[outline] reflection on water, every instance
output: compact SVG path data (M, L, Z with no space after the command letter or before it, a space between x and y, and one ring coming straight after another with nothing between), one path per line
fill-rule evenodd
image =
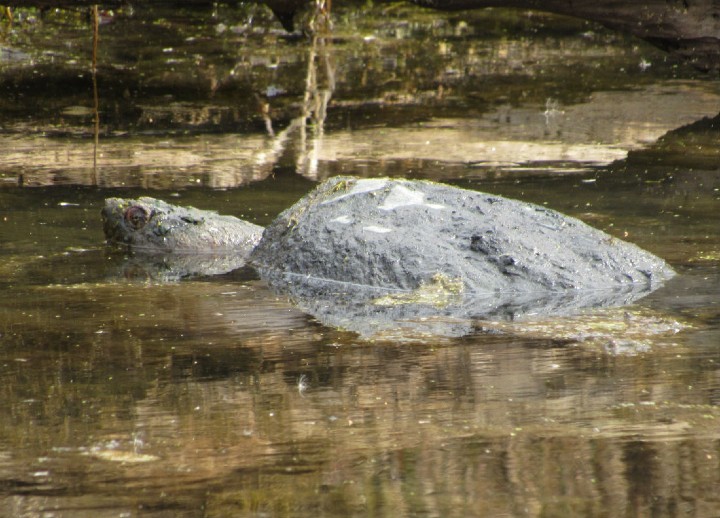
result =
M601 515L608 506L618 512L632 503L639 511L657 507L670 517L678 495L677 480L693 481L682 489L683 501L694 508L717 509L708 488L717 483L719 392L717 343L697 339L693 334L678 335L673 346L658 345L638 356L614 356L552 340L481 336L460 342L409 347L390 343L370 344L311 324L301 314L251 284L187 282L172 285L98 284L45 287L13 296L26 302L14 310L14 326L3 334L3 486L19 513L59 507L70 514L91 504L109 516L120 511L164 515L156 508L171 507L179 516L252 511L297 515L320 509L339 514L369 513L398 506L408 514L441 512L456 515L541 514L555 508L586 509Z
M665 62L657 50L577 21L491 11L442 15L392 6L361 16L350 7L337 11L332 38L314 41L284 38L260 6L217 12L127 14L102 27L98 81L101 116L97 187L92 189L92 94L83 50L91 39L79 13L75 22L16 23L0 43L0 141L0 515L15 516L349 516L719 516L720 471L720 192L717 84ZM163 283L103 249L99 212L104 196L149 194L266 223L315 185L296 172L317 178L335 174L423 176L538 203L569 213L668 259L680 274L660 290L605 320L550 321L500 334L475 333L459 338L424 338L418 343L360 339L351 332L323 326L269 289L251 270ZM620 335L597 333L602 326L628 329ZM680 332L671 325L653 334L656 323L682 323Z
M568 19L555 20L556 30L543 30L517 15L476 13L469 19L405 10L380 20L349 7L331 32L320 30L308 41L284 40L250 25L254 12L246 9L221 13L232 26L195 12L182 17L159 11L149 32L151 46L127 37L142 22L132 14L121 14L103 28L97 82L101 116L99 145L89 138L97 128L94 121L94 82L81 63L81 37L92 32L66 22L74 43L56 49L44 33L61 28L24 26L10 43L37 43L66 58L58 67L43 54L19 53L2 68L0 86L7 94L0 106L7 115L1 147L12 150L0 165L0 179L29 186L67 184L169 188L201 185L216 188L235 187L270 176L276 167L294 167L297 173L312 179L329 177L347 160L364 160L371 175L399 162L413 161L418 169L442 164L473 165L462 176L546 170L580 171L626 157L628 151L653 142L665 132L717 113L720 95L715 83L671 80L678 73L659 51ZM540 32L535 40L525 36Z

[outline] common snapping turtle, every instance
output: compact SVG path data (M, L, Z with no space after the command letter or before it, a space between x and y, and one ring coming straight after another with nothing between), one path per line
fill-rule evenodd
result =
M327 180L283 213L266 229L235 218L195 209L173 206L149 197L136 200L108 199L102 212L107 240L145 254L229 254L256 268L274 287L288 294L306 311L328 324L354 329L359 319L365 322L356 330L362 333L382 321L443 315L464 321L470 318L514 319L527 314L559 314L583 307L627 304L657 288L675 273L663 260L650 253L589 226L579 220L533 204L426 181L337 177ZM465 324L450 335L467 333Z

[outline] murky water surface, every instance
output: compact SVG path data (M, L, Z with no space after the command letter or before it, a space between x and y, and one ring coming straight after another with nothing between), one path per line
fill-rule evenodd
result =
M395 6L336 10L332 32L317 38L287 37L261 6L188 12L173 10L120 12L102 26L95 89L90 70L91 30L82 13L22 13L0 27L0 511L3 516L440 516L719 516L720 508L720 82L692 71L643 43L582 22L505 11L441 14ZM506 334L475 333L462 338L369 341L320 324L266 287L251 271L165 283L104 249L99 213L103 197L147 194L266 223L326 177L337 174L428 178L539 203L573 215L666 258L680 274L664 287L620 313L505 329ZM591 341L567 329L613 329ZM654 322L677 323L655 333Z

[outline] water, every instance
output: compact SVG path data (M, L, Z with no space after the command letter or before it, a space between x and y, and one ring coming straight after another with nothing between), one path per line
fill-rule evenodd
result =
M9 516L442 516L717 516L720 512L720 215L719 87L717 81L678 64L643 43L577 21L502 11L450 14L379 5L366 13L350 6L336 11L332 36L315 40L286 38L262 8L121 13L101 29L97 95L101 117L95 143L93 86L88 66L90 31L81 13L32 15L2 27L0 62L0 418L0 515ZM250 271L165 283L103 249L99 211L104 197L146 194L236 215L264 225L325 177L340 173L361 176L395 175L438 180L547 205L646 248L670 261L680 275L629 310L680 322L682 331L581 341L535 329L517 329L509 334L370 341L320 324L271 291Z

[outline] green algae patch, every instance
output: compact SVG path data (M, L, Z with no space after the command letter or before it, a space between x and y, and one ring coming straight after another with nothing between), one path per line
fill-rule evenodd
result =
M693 327L690 323L678 319L673 316L642 308L606 308L586 311L575 315L544 319L521 321L483 321L481 329L491 332L498 332L541 339L547 339L580 343L589 346L597 346L608 352L619 354L636 354L648 351L657 343L674 345L672 338L680 332Z
M703 251L698 253L696 256L691 259L691 262L703 262L707 261L711 262L720 261L720 250L712 250L705 252Z
M316 204L319 204L330 199L337 193L346 191L356 182L351 179L340 181L329 188L323 185L308 193L304 201L294 206L292 211L287 211L279 217L285 216L287 223L287 229L294 229L300 222L303 216L309 208Z
M409 292L397 293L389 294L373 300L373 304L380 306L395 306L411 304L421 304L434 306L440 308L446 307L453 302L459 302L464 289L463 281L458 278L453 279L442 273L436 273L429 282L424 282L417 288Z

